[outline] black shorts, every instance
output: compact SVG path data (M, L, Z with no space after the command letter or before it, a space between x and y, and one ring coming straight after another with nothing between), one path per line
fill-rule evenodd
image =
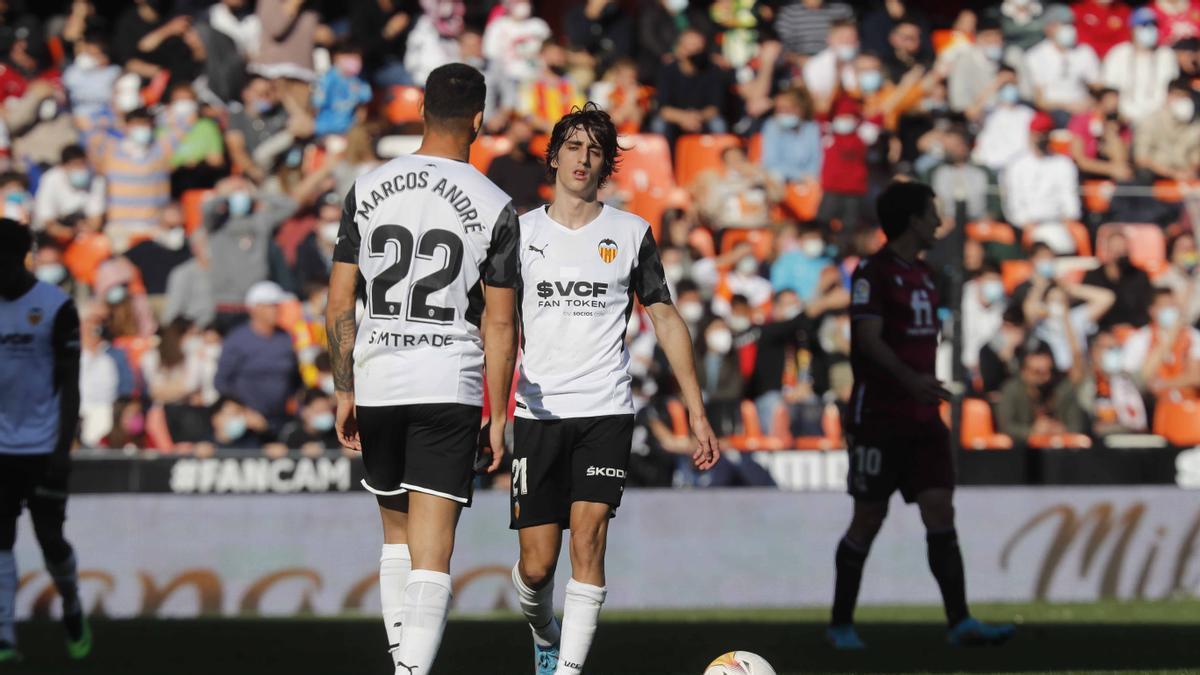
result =
M913 503L919 494L930 489L954 489L955 473L949 431L939 419L918 430L898 433L894 429L874 431L860 430L847 435L849 459L848 493L854 497L866 501L886 501L897 488L907 503Z
M610 504L612 515L621 502L631 450L634 425L633 414L551 420L515 419L512 476L511 518L510 527L516 529L553 523L569 528L571 504L578 501Z
M48 454L28 455L16 455L0 454L0 517L17 518L26 506L39 515L53 515L64 518L68 494L68 478L66 474L54 475L47 471L52 457Z
M471 502L475 461L482 418L482 407L451 403L388 406L357 406L356 412L366 477L362 482L363 487L380 497L400 495L411 490L443 497L469 506Z

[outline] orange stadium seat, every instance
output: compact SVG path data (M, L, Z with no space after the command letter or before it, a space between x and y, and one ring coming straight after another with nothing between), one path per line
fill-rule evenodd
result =
M536 135L531 139L530 146L530 151L536 159L544 159L550 143L550 135Z
M729 437L728 441L735 450L752 451L781 450L787 448L785 444L775 437L765 435L757 413L757 408L751 400L743 400L740 407L743 427L743 433Z
M1086 449L1092 447L1092 441L1087 435L1074 433L1060 433L1056 434L1039 434L1030 436L1027 441L1027 445L1031 448L1042 449Z
M1033 267L1031 261L1023 260L1010 260L1001 262L1001 274L1006 294L1011 296L1015 289L1031 277L1033 272Z
M1013 441L1010 436L996 432L994 427L992 411L989 403L982 399L966 398L962 400L961 437L961 442L964 448L975 450L1003 450L1012 449Z
M682 402L676 398L672 398L667 401L667 410L670 418L672 431L675 436L683 438L690 436L690 428L688 422L686 409Z
M967 223L965 232L968 239L979 242L1012 245L1016 240L1015 233L1012 227L1005 223L997 221L976 221Z
M769 259L773 253L774 241L774 232L771 228L739 229L727 228L721 240L721 254L726 253L745 241L751 244L755 256L760 262Z
M747 156L749 160L756 163L760 163L763 155L763 139L761 133L757 133L749 138L747 146Z
M1049 148L1051 152L1063 155L1070 156L1072 149L1073 135L1070 131L1063 129L1059 129L1050 132L1049 143Z
M70 272L72 277L90 286L94 283L96 271L99 265L111 256L111 244L107 236L101 233L88 233L84 232L77 235L73 242L69 245L64 253L64 264Z
M470 163L480 172L486 174L491 162L497 157L508 153L512 148L512 141L504 136L491 136L479 135L470 147Z
M696 134L681 136L676 143L675 166L676 182L681 186L690 187L695 178L706 171L720 168L721 164L720 154L724 149L742 144L738 136L730 134Z
M162 405L153 405L145 412L145 430L150 446L162 452L171 452L174 448L174 443L170 433L165 411Z
M423 99L423 91L420 87L414 86L395 85L391 87L387 94L387 102L385 110L385 117L392 125L400 125L423 121L421 106Z
M1182 201L1184 194L1197 190L1200 186L1200 181L1187 181L1159 180L1154 183L1152 190L1152 194L1153 198L1163 202L1176 203Z
M1128 242L1130 261L1153 277L1157 276L1168 268L1166 242L1162 228L1152 223L1108 223L1101 226L1097 233L1096 253L1102 259L1106 259L1108 237L1115 231L1123 232Z
M210 189L195 188L184 191L180 197L180 206L183 213L185 229L190 235L203 221L203 213L202 209L204 202L215 192Z
M783 204L794 217L802 221L810 221L816 218L822 198L823 192L819 182L815 180L803 181L805 182L789 183L786 187Z
M1167 439L1172 445L1181 446L1191 446L1200 445L1200 407L1195 400L1172 401L1170 396L1162 396L1155 407L1152 429L1154 433Z
M828 450L843 447L840 414L836 405L832 403L825 406L822 416L822 436L801 436L792 438L791 447L800 450ZM791 422L786 415L786 408L781 406L785 416L782 420L776 421Z
M1116 186L1115 182L1108 180L1089 180L1083 182L1082 191L1086 210L1092 213L1101 214L1106 213L1109 209Z
M618 169L613 176L614 183L619 189L628 194L656 189L666 190L675 187L675 177L673 172L669 145L663 136L655 134L636 134L621 137L619 142L626 150L622 152Z

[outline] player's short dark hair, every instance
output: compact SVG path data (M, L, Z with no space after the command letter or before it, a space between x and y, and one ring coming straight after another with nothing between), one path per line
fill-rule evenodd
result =
M575 108L556 123L552 131L546 155L547 178L552 182L556 179L557 170L553 165L557 160L562 146L575 128L581 128L588 138L602 148L603 164L600 170L600 186L604 186L609 178L619 166L620 161L619 154L622 149L619 144L617 129L610 116L594 102L589 101L581 108Z
M936 196L930 185L915 181L893 181L883 191L876 201L877 217L885 234L891 241L909 229L912 218L924 214Z
M80 159L86 159L86 153L80 145L76 144L72 144L64 147L61 153L61 163L65 164L72 161Z
M15 220L7 218L0 218L0 259L10 263L14 260L23 261L26 255L30 252L33 241L32 233L28 227Z
M486 95L486 84L482 73L474 67L461 63L450 63L434 69L426 80L424 96L424 115L426 126L434 126L459 132L472 128L474 117L484 110Z

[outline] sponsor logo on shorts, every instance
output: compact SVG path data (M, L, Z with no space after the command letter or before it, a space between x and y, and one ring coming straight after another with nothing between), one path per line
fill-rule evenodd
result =
M589 466L585 474L589 477L604 477L625 479L627 472L623 469L608 467Z

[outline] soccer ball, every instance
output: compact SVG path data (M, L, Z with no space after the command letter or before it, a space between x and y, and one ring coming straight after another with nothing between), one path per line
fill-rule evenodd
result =
M703 675L776 675L776 671L762 656L746 651L734 651L722 655L709 664Z

